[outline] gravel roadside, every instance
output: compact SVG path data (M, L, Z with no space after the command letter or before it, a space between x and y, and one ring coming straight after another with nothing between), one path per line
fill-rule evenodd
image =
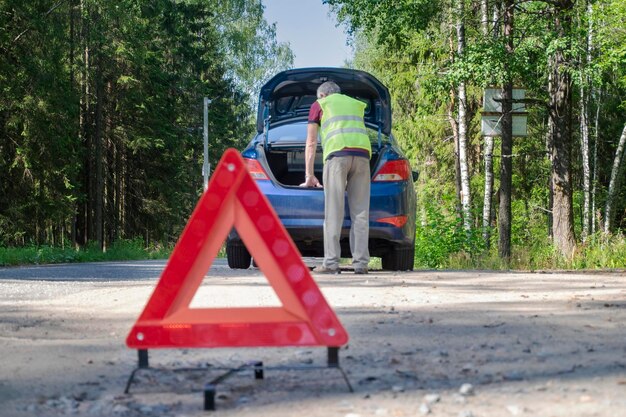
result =
M348 271L338 276L313 276L349 333L351 342L340 351L340 362L356 392L351 394L337 369L294 371L267 369L264 380L256 380L246 371L218 385L216 415L241 416L386 416L622 416L626 412L626 273L561 273L537 274L470 271L423 271L404 273L374 271L365 277ZM261 360L268 366L325 366L325 348L150 350L150 363L159 370L140 372L128 396L122 393L127 380L137 361L136 352L124 347L125 337L144 305L165 263L158 261L0 268L0 417L81 415L90 416L204 416L202 390L205 383L221 373L214 368L238 366L250 360ZM192 303L192 307L269 306L280 304L259 270L229 270L221 260L213 266ZM203 371L173 372L174 368L201 367Z

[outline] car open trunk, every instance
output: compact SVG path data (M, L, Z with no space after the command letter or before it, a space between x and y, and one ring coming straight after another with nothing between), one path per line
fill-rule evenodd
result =
M298 186L304 182L305 178L305 168L304 149L286 148L274 148L265 152L267 164L277 182L284 186ZM319 148L316 157L314 170L316 178L323 184L323 174L322 153ZM370 171L372 174L378 162L379 153L377 149L372 149L372 157L370 160Z
M284 186L298 186L305 181L305 163L304 152L308 114L311 106L317 99L316 94L317 88L326 81L334 81L340 86L341 92L363 102L366 106L364 112L364 121L368 129L372 145L371 172L376 167L383 141L387 141L391 131L391 119L390 96L387 88L370 74L361 71L338 68L304 68L284 71L271 78L261 89L257 119L257 147L264 153L267 164L277 182ZM323 182L322 147L318 146L314 170L317 178Z

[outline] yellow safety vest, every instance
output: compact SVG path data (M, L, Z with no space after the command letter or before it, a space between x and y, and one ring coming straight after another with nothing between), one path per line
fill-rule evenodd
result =
M324 162L331 153L347 148L357 148L367 150L371 158L371 146L364 121L364 112L366 104L360 101L345 95L335 93L318 100L323 112L321 120L321 129L320 134L322 139L323 157Z

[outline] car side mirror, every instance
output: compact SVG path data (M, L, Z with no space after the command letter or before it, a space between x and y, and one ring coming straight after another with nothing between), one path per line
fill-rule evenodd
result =
M416 182L418 180L419 176L419 172L415 170L412 170L412 176L413 182Z

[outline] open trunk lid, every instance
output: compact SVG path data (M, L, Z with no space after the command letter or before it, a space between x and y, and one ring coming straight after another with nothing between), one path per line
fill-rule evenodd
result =
M391 110L389 90L373 76L365 72L356 70L339 68L303 68L284 71L279 73L271 79L261 88L257 118L257 132L262 133L273 126L288 122L307 119L310 107L317 99L316 94L317 88L326 81L334 81L339 85L343 94L362 100L367 104L365 111L365 124L375 125L384 134L388 136L391 132Z

